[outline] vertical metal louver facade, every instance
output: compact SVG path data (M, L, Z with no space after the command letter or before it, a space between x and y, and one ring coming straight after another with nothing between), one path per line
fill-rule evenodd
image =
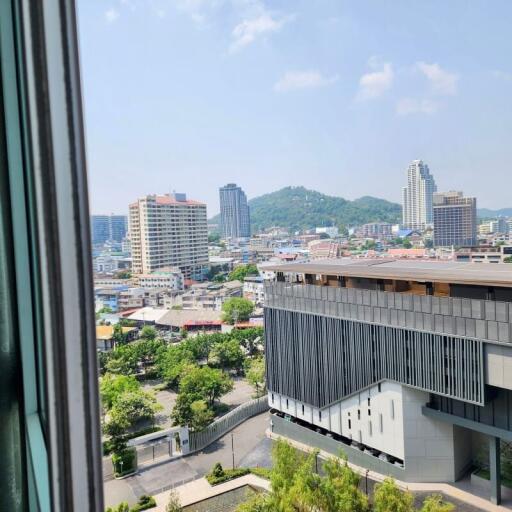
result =
M341 319L274 308L265 308L265 334L268 389L272 391L319 408L323 408L381 380L391 380L433 393L476 404L484 404L484 379L483 342L471 339Z

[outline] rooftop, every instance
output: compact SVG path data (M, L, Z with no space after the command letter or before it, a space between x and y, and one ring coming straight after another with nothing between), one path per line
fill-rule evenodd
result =
M386 259L378 260L355 260L347 258L341 259L321 260L309 263L296 263L266 266L264 270L272 270L277 272L307 274L318 274L338 276L414 281L423 282L437 282L487 286L512 287L512 264L500 263L494 264L427 261Z
M114 330L114 326L110 325L101 325L96 327L96 339L106 340L110 340L113 336ZM123 334L126 334L134 330L136 328L130 327L122 327Z
M222 313L218 311L202 310L166 310L164 315L160 317L157 323L161 325L167 325L175 327L182 327L186 325L195 325L204 324L208 322L216 323L221 321Z

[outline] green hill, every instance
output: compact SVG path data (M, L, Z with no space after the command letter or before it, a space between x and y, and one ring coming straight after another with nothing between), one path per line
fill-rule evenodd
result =
M498 210L484 209L479 209L478 212L478 217L481 218L487 218L494 219L500 217L512 217L512 208L506 208Z
M338 197L330 196L301 187L287 187L283 189L249 200L252 231L256 232L275 226L286 228L291 231L310 229L320 226L339 226L358 225L370 222L384 222L399 223L401 215L401 206L382 199L367 196L351 201ZM211 223L217 223L221 219L217 216L211 219Z

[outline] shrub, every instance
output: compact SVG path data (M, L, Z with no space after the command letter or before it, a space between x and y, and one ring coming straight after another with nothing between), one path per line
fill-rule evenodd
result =
M138 512L150 509L154 507L156 507L156 502L153 496L143 495L141 497L140 495L138 502L135 506L131 508L130 512Z
M224 471L222 465L218 462L217 462L212 469L211 474L213 476L218 478L223 476L224 475Z
M250 473L250 469L246 468L239 468L237 469L223 470L223 474L217 477L210 473L206 478L209 484L213 486L244 476Z
M252 467L254 468L250 468L250 472L255 475L262 478L269 480L270 480L271 472L272 470L268 468L258 467Z
M134 448L129 448L117 453L112 454L112 463L114 468L115 476L117 477L121 477L134 472L136 468L136 452Z

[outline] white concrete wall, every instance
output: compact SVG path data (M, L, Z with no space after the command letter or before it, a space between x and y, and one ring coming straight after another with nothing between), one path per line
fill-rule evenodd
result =
M381 384L381 390L376 386L321 410L275 393L273 402L271 393L269 393L269 403L270 407L329 431L359 442L400 459L404 459L403 426L402 397L402 386L396 383L386 382ZM367 404L370 397L370 405Z
M269 393L269 403L270 407L324 429L338 434L395 457L404 461L408 481L427 482L452 482L460 478L471 462L474 452L471 435L467 430L422 415L422 407L429 401L429 394L391 382L383 382L380 388L375 386L321 410L280 395ZM380 427L382 417L382 432Z
M448 423L437 421L423 415L421 409L429 400L428 393L404 387L403 392L404 418L404 434L405 456L404 460L408 481L429 482L453 482L457 480L460 471L470 456L467 451L471 452L471 444L468 437L464 436L466 447L461 443L455 444L455 427Z

